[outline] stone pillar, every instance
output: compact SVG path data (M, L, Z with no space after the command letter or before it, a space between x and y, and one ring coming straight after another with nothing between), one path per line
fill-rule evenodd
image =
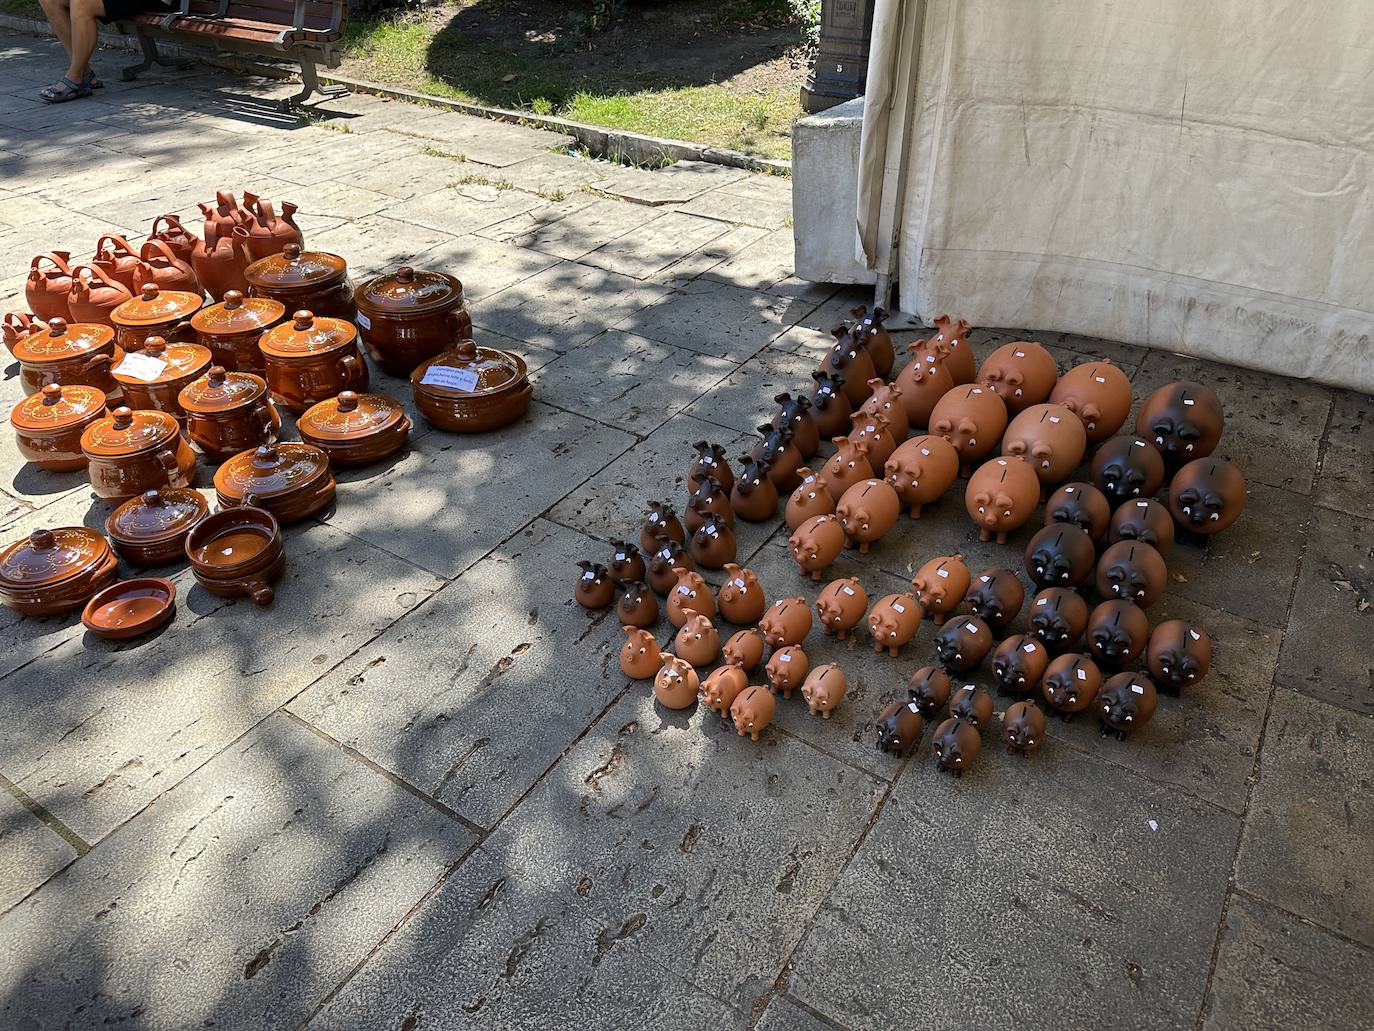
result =
M823 0L822 7L819 49L813 68L801 90L801 101L805 112L816 113L864 94L873 17L873 0Z

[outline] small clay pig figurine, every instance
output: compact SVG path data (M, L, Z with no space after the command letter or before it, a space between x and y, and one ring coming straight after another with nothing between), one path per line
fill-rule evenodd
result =
M755 573L734 563L727 563L724 567L727 577L717 594L717 609L726 620L737 625L756 623L767 608L763 590Z
M812 418L819 436L829 438L847 431L853 408L844 389L844 377L817 370L811 375L818 385L811 396Z
M627 636L619 655L620 666L625 675L633 679L646 679L654 676L662 665L662 656L654 635L643 629L630 625L623 626Z
M1209 671L1212 659L1212 643L1210 637L1201 627L1183 620L1175 619L1160 623L1151 634L1147 649L1147 666L1160 691L1175 697L1179 695L1183 687L1191 687L1202 681Z
M969 475L973 468L994 452L1008 427L1008 417L1005 405L999 396L987 388L977 385L957 386L942 397L931 413L929 428L930 434L945 437L960 454L961 475Z
M831 565L844 549L846 535L836 515L820 515L810 518L789 537L789 547L802 575L810 574L813 581L819 582L823 571Z
M710 674L701 686L703 700L708 708L725 718L729 715L731 706L737 696L748 687L748 677L740 667L732 665L726 665L720 667Z
M880 652L886 650L890 656L897 656L901 648L913 638L919 629L922 613L919 603L911 593L885 595L870 610L867 620L875 651Z
M910 679L908 686L908 700L916 704L925 719L929 720L938 709L948 701L952 690L952 682L948 673L942 667L930 665L919 668Z
M684 518L685 529L689 539L701 527L707 515L714 515L732 527L734 523L734 514L729 502L729 495L714 478L709 476L702 479L689 498L685 507Z
M1107 498L1110 505L1115 507L1137 498L1148 498L1158 491L1165 478L1164 460L1154 445L1141 436L1128 434L1111 438L1100 445L1094 453L1091 465L1091 480Z
M1025 589L1013 570L1003 568L989 568L974 577L965 599L969 606L970 612L988 625L995 636L1004 631L1019 613L1025 599Z
M738 518L754 522L764 521L776 514L779 498L776 486L770 476L770 467L766 461L756 462L746 456L740 460L745 464L731 492L730 501L732 509Z
M836 515L846 535L846 546L857 546L860 553L867 553L871 543L879 539L894 526L901 511L901 502L894 488L884 480L875 478L863 481L852 486L846 491L836 508Z
M692 444L697 453L690 466L687 479L687 490L694 493L702 480L709 476L715 479L727 494L733 489L735 476L726 458L724 447L701 441Z
M1044 517L1046 525L1056 522L1073 524L1086 532L1094 542L1100 541L1107 530L1111 519L1111 508L1104 494L1090 483L1077 481L1059 487L1048 499L1045 506Z
M802 685L809 671L809 659L801 648L795 644L778 649L770 658L765 668L771 690L775 693L781 693L785 699L790 699L794 691Z
M820 515L833 514L835 506L835 500L825 482L808 467L798 467L797 472L802 481L789 497L785 510L785 520L790 529L796 530L809 519Z
M762 437L748 456L754 462L766 461L771 479L780 493L790 492L799 484L800 478L796 471L803 461L803 456L793 439L790 428L777 429L770 424L762 424L757 428Z
M1008 708L1002 720L1002 738L1008 744L1008 754L1020 754L1024 759L1045 739L1046 721L1044 713L1032 701L1024 700L1015 703Z
M953 672L966 673L977 668L992 649L993 641L991 631L984 622L976 617L961 617L945 624L935 636L935 645L937 654L942 664Z
M1154 715L1158 697L1156 688L1149 678L1137 673L1122 672L1109 678L1099 693L1097 699L1102 735L1114 734L1119 741L1129 733L1139 730Z
M877 376L886 377L891 371L895 358L893 343L889 334L883 324L890 314L882 306L877 306L870 315L865 305L850 309L855 322L851 330L852 335L862 343L873 362Z
M832 711L837 708L844 696L847 689L846 679L838 664L828 663L817 667L811 670L802 685L802 695L807 704L811 715L821 714L824 719L828 720Z
M1072 653L1059 656L1051 661L1042 681L1042 693L1052 710L1066 721L1071 720L1074 715L1092 705L1101 686L1101 675L1097 666L1085 655Z
M893 702L883 710L875 726L877 733L877 750L901 756L923 735L924 721L916 702L898 700Z
M902 390L899 385L886 383L881 379L876 378L869 383L872 393L859 410L862 413L880 418L889 424L894 435L900 440L905 440L909 429L909 421L906 410L902 403Z
M1161 555L1152 546L1138 542L1123 541L1110 546L1102 555L1097 565L1096 584L1098 591L1104 598L1130 600L1143 609L1153 605L1164 591L1167 583L1167 567Z
M580 561L578 565L582 571L575 586L575 599L585 608L594 610L606 607L614 600L614 586L605 567L595 563Z
M920 341L910 347L915 357L899 374L895 381L895 386L901 389L901 400L908 419L908 428L928 427L933 409L941 398L956 386L942 359L925 349L926 341Z
M702 524L693 535L689 544L689 552L698 566L710 569L720 569L737 558L737 545L733 528L719 517L712 513L705 516Z
M1031 539L1024 554L1024 568L1037 590L1053 586L1076 587L1085 581L1092 572L1096 558L1096 551L1090 535L1074 525L1066 523L1052 523L1041 528Z
M958 476L959 468L958 453L948 441L940 437L924 435L902 442L886 463L883 471L888 482L893 486L912 519L919 519L924 507L942 497Z
M1003 453L1025 458L1035 471L1043 486L1052 486L1067 480L1082 461L1086 450L1086 434L1082 424L1076 416L1061 405L1039 404L1030 407L1018 415L1007 428L1002 443Z
M999 457L982 464L969 479L965 492L966 511L980 532L980 540L987 541L995 537L998 544L1005 544L1009 534L1030 520L1041 492L1040 481L1026 460L1012 457Z
M793 645L800 645L812 628L812 617L810 607L803 596L776 600L758 623L765 641L771 648L778 649Z
M1211 455L1220 440L1224 419L1222 403L1213 391L1199 384L1185 381L1167 384L1150 394L1143 403L1136 420L1136 433L1153 441L1163 458L1166 468L1172 472L1189 462Z
M615 584L622 585L628 582L644 580L646 573L646 564L639 550L632 543L621 541L612 541L613 554L608 567L609 576Z
M761 663L765 645L762 635L756 627L735 632L722 648L723 661L728 664L738 666L746 672L752 672Z
M1210 535L1226 529L1238 519L1248 500L1245 480L1237 467L1228 461L1208 458L1188 463L1175 476L1170 485L1168 496L1169 509L1178 526L1195 534Z
M1136 540L1153 546L1164 556L1174 543L1174 528L1173 521L1166 507L1153 499L1137 499L1119 507L1113 515L1108 530L1107 540L1110 545L1125 540Z
M662 538L657 541L658 547L649 557L647 568L648 583L655 592L666 596L676 585L678 580L677 567L694 570L695 566L682 544L667 538Z
M942 625L948 615L958 608L968 591L971 579L968 568L962 557L957 556L942 556L931 559L920 568L912 581L913 588L925 614L931 617L937 625Z
M966 721L951 717L937 727L934 734L932 749L939 770L960 777L980 752L982 742L978 729Z
M1120 668L1132 662L1144 651L1150 636L1149 622L1143 610L1129 600L1107 600L1095 607L1090 615L1085 637L1088 653L1101 666Z
M858 407L868 398L870 390L867 382L877 376L872 360L862 345L851 334L847 326L841 325L831 331L836 341L821 364L819 371L842 377L844 381L844 390L852 409Z
M950 716L971 723L981 730L990 722L994 707L992 696L985 690L972 684L967 684L956 691L949 703Z
M663 653L663 664L655 678L653 690L659 703L670 709L681 709L689 707L697 700L699 689L699 678L693 666L685 660L669 653Z
M1133 399L1130 381L1122 371L1110 362L1105 360L1086 363L1076 366L1060 378L1049 397L1051 403L1062 405L1077 415L1083 424L1090 445L1095 445L1115 434L1128 416Z
M867 443L851 436L831 438L837 450L824 464L818 475L826 485L832 497L840 500L848 488L859 482L873 478L875 474L867 455Z
M854 414L849 436L851 440L863 443L870 465L875 471L880 470L904 437L899 438L892 430L888 422L881 417L861 411Z
M709 587L699 573L684 567L678 567L675 571L678 577L677 582L667 596L667 614L672 625L681 628L691 614L699 613L709 618L714 617L716 613L714 599Z
M716 630L708 618L699 614L692 614L678 631L674 643L676 655L695 666L705 666L714 662L720 654L720 640Z
M617 604L617 616L623 625L647 628L657 622L659 615L659 605L657 599L645 583L638 581L631 581L624 584L624 592Z
M846 640L850 631L863 620L868 604L866 592L858 580L852 577L833 580L821 592L815 604L822 628L826 634L834 636L841 641Z
M997 348L979 367L976 378L979 383L997 393L1005 403L1009 414L1013 417L1033 405L1046 402L1058 379L1058 370L1054 359L1041 344L1028 341L1015 341Z
M1053 586L1038 593L1032 601L1028 614L1028 624L1031 634L1042 642L1052 654L1066 651L1073 647L1081 637L1086 627L1089 613L1085 600L1072 590Z
M772 694L767 689L757 686L748 686L736 697L730 708L730 712L740 736L747 734L756 742L760 733L769 725L775 712L776 702Z
M950 316L942 314L936 317L933 324L937 330L936 335L930 339L930 345L946 352L946 360L956 385L972 382L975 378L976 361L971 348L968 343L967 336L972 327L966 320L961 319L956 322Z
M995 651L992 661L992 671L999 690L1003 693L1014 695L1026 695L1037 689L1050 660L1049 654L1042 642L1030 635L1016 635L1003 640Z
M668 539L685 546L686 538L684 527L671 506L664 502L650 501L648 505L648 511L640 531L640 542L645 552L651 553L656 550L660 539Z
M774 400L780 407L773 417L771 424L775 429L786 429L791 433L794 442L804 459L808 459L816 453L819 445L819 433L811 413L812 402L807 396L799 395L794 398L790 393L785 392L775 395Z

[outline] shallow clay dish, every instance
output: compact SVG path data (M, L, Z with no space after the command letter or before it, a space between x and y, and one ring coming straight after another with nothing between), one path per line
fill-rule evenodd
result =
M115 574L117 559L104 536L83 526L53 529L36 529L27 536L0 551L0 603L26 616L48 616L81 608L92 595L110 583Z
M175 613L176 588L172 582L163 578L149 577L117 582L100 591L87 602L82 614L82 624L93 634L104 639L117 640L128 639L148 633L169 621Z
M334 398L319 402L299 417L297 428L302 440L322 450L333 466L360 466L383 460L405 447L411 425L400 404L386 395L372 393L364 394L345 391Z
M270 511L249 505L219 512L201 521L188 536L185 543L185 552L197 582L210 593L224 597L248 596L256 605L269 605L275 596L272 584L284 571L285 557L280 525Z
M387 372L407 376L418 365L471 336L471 320L465 308L463 285L457 278L442 272L419 270L404 265L393 273L377 277L358 287L354 295L358 312L357 321L366 350Z
M222 508L250 505L268 510L284 524L299 521L325 508L334 498L336 485L327 456L319 448L303 443L269 443L243 452L222 465L214 477L216 492Z
M106 533L120 556L137 565L152 566L173 563L183 559L185 541L192 528L208 514L209 505L199 492L190 488L168 488L151 490L120 505L105 521Z
M457 433L485 432L502 427L522 417L527 410L532 394L525 363L518 354L479 346L469 339L417 367L410 376L416 404L427 421L439 429Z
M81 436L85 428L106 415L105 394L95 387L78 385L63 387L55 383L44 386L40 392L30 396L16 405L9 419L15 432L18 449L26 460L50 471L74 471L87 468L87 460L81 449Z

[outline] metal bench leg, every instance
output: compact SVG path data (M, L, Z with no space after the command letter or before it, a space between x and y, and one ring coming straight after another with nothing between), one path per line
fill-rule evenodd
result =
M142 26L136 26L136 33L143 59L140 63L121 68L121 77L123 81L132 81L142 72L148 70L156 63L160 63L162 59L158 51L155 39L146 34Z
M327 97L335 97L347 95L349 90L340 84L321 85L318 79L316 62L304 57L299 60L303 85L302 92L280 102L280 109L285 113L302 104L314 94L319 93Z

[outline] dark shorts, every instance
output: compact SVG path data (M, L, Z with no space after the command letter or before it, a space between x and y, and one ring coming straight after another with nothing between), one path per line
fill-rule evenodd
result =
M179 8L179 4L165 3L158 0L104 0L105 15L97 19L103 23L109 24L126 18L134 14L147 12L156 13L171 13Z

